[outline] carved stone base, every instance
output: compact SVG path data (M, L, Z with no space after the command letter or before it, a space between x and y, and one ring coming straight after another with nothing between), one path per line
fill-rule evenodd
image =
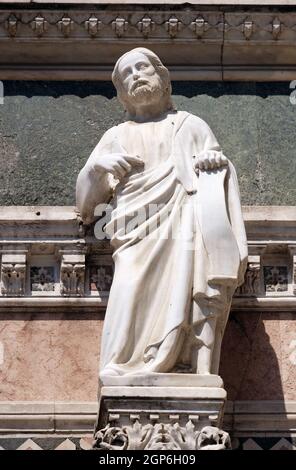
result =
M95 435L94 449L125 450L137 450L141 449L150 450L219 450L231 448L229 435L220 429L222 422L226 395L221 378L213 375L207 376L201 376L189 374L150 374L146 376L120 377L106 377L102 379L99 412Z

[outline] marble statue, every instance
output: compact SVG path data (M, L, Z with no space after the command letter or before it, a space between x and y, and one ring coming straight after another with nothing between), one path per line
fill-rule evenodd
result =
M144 48L136 48L120 57L115 66L112 77L119 99L126 112L126 121L108 130L93 151L77 179L77 205L85 223L93 222L96 205L112 202L113 210L105 231L111 239L115 269L103 330L101 356L101 377L145 375L151 373L171 373L218 374L222 338L228 317L233 293L243 281L247 258L247 245L236 173L232 164L224 155L212 131L202 119L185 111L177 111L172 101L169 72L153 52ZM130 223L136 214L140 214L136 223ZM157 211L150 211L149 207L157 207Z

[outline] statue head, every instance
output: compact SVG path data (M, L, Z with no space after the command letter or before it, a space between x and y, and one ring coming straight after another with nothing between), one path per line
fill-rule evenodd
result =
M160 115L166 111L175 109L171 99L171 83L168 69L162 63L157 55L148 49L144 48L136 48L121 56L116 63L112 75L112 80L117 92L118 99L122 104L130 117L136 115L136 111L146 106L155 106Z

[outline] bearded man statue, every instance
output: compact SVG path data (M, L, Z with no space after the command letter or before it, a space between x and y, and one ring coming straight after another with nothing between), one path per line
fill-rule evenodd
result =
M110 376L141 375L152 373L169 373L182 370L197 374L218 374L221 345L234 291L243 282L247 258L247 243L241 208L236 172L232 164L224 155L212 131L202 119L185 111L177 111L172 103L169 72L156 55L148 49L136 48L120 57L115 66L112 77L119 99L126 111L126 121L108 130L93 151L79 175L77 183L77 205L85 223L93 222L96 205L112 202L113 210L105 231L111 239L115 269L104 325L101 350L101 377Z

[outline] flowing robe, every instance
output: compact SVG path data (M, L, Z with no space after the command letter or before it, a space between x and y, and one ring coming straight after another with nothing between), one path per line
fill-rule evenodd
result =
M194 158L205 151L220 151L219 145L207 124L197 117L185 112L170 113L163 121L143 124L127 122L113 128L105 134L98 147L99 152L110 153L119 151L142 157L151 151L152 165L134 169L116 186L111 221L105 229L110 236L114 252L115 271L104 324L101 351L101 374L120 375L171 371L178 361L186 361L186 351L190 351L192 338L203 345L203 326L211 316L217 318L217 350L214 356L213 372L217 372L221 342L228 315L233 292L243 278L247 254L247 246L235 171L230 161L228 166L212 172L200 171L198 176L194 170Z

